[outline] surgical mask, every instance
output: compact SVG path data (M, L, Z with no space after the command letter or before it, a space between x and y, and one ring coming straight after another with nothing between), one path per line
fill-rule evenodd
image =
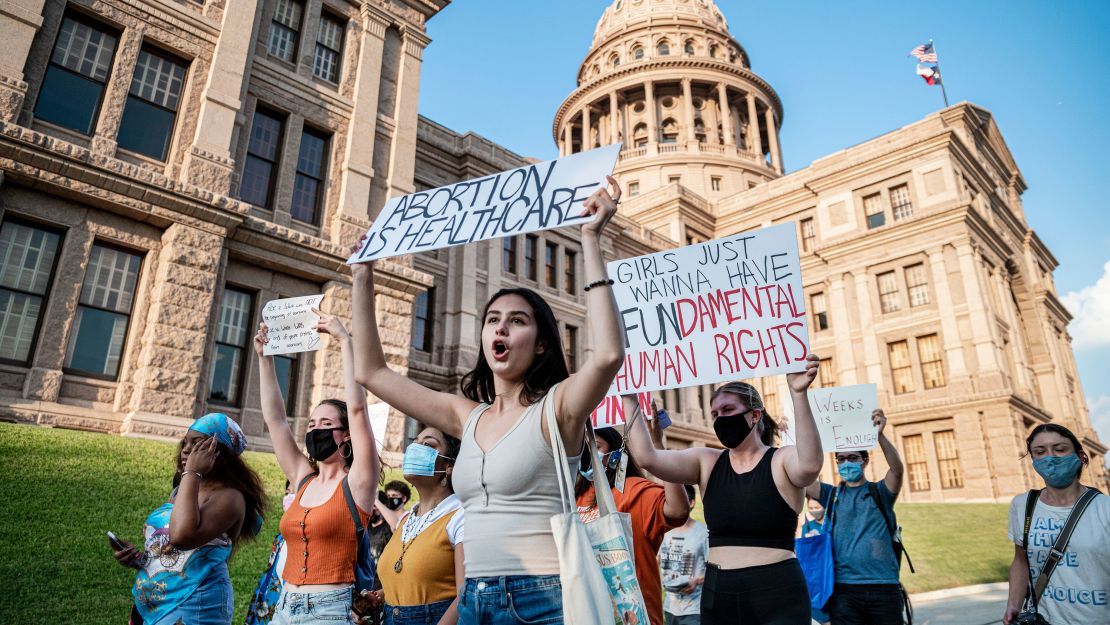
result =
M1033 460L1033 468L1044 480L1047 485L1054 488L1063 488L1069 486L1075 479L1081 468L1081 461L1078 455L1074 453L1066 456L1047 456Z
M602 458L602 463L607 469L612 470L616 469L620 465L621 459L621 451L617 450L603 455ZM593 466L589 462L588 456L585 461L588 465L588 468L579 470L580 475L587 480L592 480L593 476Z
M289 493L284 496L282 502L283 510L287 511L294 501L296 496L295 494Z
M446 473L446 471L439 471L435 469L437 458L441 456L434 448L418 443L412 443L406 450L403 459L402 471L405 476L433 476L437 473ZM446 459L453 459L442 455Z
M324 461L331 457L338 449L338 445L335 441L332 432L340 428L318 429L307 431L305 438L305 446L310 458L318 462Z
M753 428L748 422L745 415L752 410L744 411L746 412L731 416L724 416L714 419L713 424L714 430L721 444L727 448L737 448L748 436L752 432Z
M846 482L855 482L861 480L863 477L863 470L862 463L856 462L843 462L838 465L838 473Z

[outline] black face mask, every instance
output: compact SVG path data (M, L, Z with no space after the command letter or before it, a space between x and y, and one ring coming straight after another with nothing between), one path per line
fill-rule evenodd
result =
M717 417L713 422L714 430L721 444L727 448L737 448L748 436L752 432L753 428L745 417L752 410L748 410L737 415Z
M384 503L388 509L392 510L396 510L400 508L403 504L403 498L397 497L393 497L391 498L387 498Z
M331 428L327 429L316 429L308 431L305 436L305 446L310 458L318 462L324 461L331 457L338 450L338 446L334 440L332 432L340 428Z

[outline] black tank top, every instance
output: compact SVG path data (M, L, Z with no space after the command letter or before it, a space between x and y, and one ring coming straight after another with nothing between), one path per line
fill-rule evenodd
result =
M753 470L738 474L732 468L727 450L721 453L709 477L703 502L705 522L709 528L709 547L726 546L765 547L793 551L798 515L781 496L773 479L772 459L778 448L770 448Z

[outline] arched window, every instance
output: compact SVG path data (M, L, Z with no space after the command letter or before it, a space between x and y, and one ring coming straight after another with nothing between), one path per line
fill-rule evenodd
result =
M714 59L718 58L719 50L718 46L716 44L712 44L709 49L709 56Z
M706 143L707 139L706 131L703 119L698 118L695 122L695 132L696 138L699 143Z
M610 68L617 68L620 64L620 58L618 54L615 53L610 56L609 62Z
M648 136L647 125L644 123L639 123L634 127L633 134L633 144L636 148L645 147L648 142Z
M635 60L640 60L644 58L644 47L638 46L634 48L632 53Z
M687 39L684 45L684 54L691 56L695 54L695 48L693 39Z
M662 134L661 143L668 144L672 144L677 143L679 128L677 122L672 118L668 118L663 121L662 128Z
M666 56L670 54L670 48L669 44L665 39L658 44L657 48L657 52L659 56Z

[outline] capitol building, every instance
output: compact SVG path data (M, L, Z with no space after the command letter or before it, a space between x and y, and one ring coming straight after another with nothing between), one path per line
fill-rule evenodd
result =
M387 198L521 166L527 159L474 133L459 133L416 114L426 24L450 0L25 0L0 6L0 32L10 48L0 59L0 419L147 437L177 437L195 417L215 409L239 419L255 449L269 449L259 406L258 372L250 341L263 305L271 299L324 293L324 311L350 318L350 281L345 249L367 229ZM1026 183L990 111L965 101L786 173L780 143L786 108L711 0L615 0L602 13L587 51L578 73L577 86L556 110L550 135L561 156L621 142L616 174L627 194L602 246L610 259L640 255L787 222L798 228L812 349L822 357L820 386L875 383L890 420L887 433L906 460L905 502L1002 501L1040 482L1022 457L1026 433L1037 424L1056 421L1075 431L1092 457L1084 481L1106 488L1105 445L1092 429L1067 330L1070 318L1052 283L1057 261L1026 221L1021 199ZM481 311L491 293L519 285L539 291L556 309L571 369L589 356L578 230L568 227L377 262L378 316L391 365L430 387L454 391L478 354ZM289 417L301 433L314 403L341 395L338 349L277 357ZM659 393L675 422L666 435L670 447L714 445L707 386ZM387 458L395 459L418 425L394 411L386 437ZM784 377L754 380L774 417L787 394ZM878 456L870 471L886 470Z

